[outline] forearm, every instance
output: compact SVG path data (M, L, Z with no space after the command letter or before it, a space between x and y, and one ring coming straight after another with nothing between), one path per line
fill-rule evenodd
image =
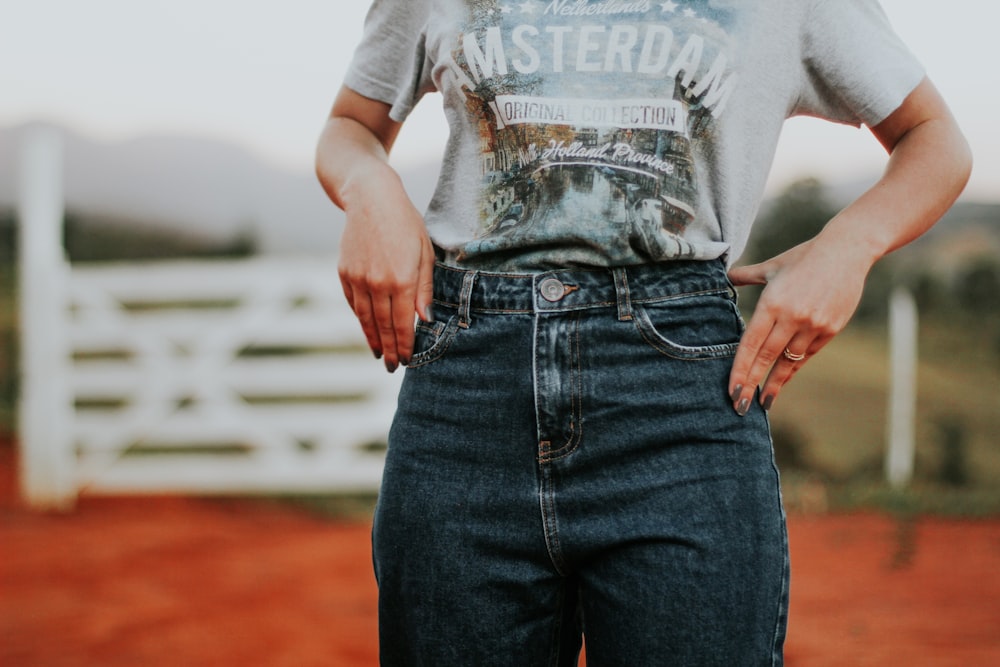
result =
M398 175L388 162L388 154L401 125L389 116L389 105L363 97L347 88L342 88L320 137L316 153L316 173L323 188L334 203L346 212L346 221L341 240L338 270L348 303L357 316L375 356L384 357L387 370L394 371L400 363L408 363L412 353L414 309L424 319L430 319L434 254L422 217L412 204Z
M401 191L402 184L397 174L388 164L388 149L372 130L352 118L331 115L325 124L317 146L315 167L317 176L326 193L337 206L346 211L366 195L366 191L381 187Z
M856 258L860 267L866 270L880 258L915 239L929 229L945 213L962 191L969 177L972 161L969 146L950 114L945 113L924 121L910 129L895 142L884 175L874 186L830 221L816 239L816 244L825 245Z

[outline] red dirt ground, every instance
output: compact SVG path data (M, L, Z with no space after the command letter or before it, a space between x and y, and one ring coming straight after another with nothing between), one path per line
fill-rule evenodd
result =
M84 498L69 515L25 511L15 496L13 447L0 444L0 664L6 667L250 665L268 667L352 666L377 664L375 591L369 556L369 524L335 523L285 505L266 501L177 498ZM788 667L879 666L931 667L1000 665L1000 520L962 521L922 518L903 525L883 515L792 514L790 521L793 573L792 604L786 659Z

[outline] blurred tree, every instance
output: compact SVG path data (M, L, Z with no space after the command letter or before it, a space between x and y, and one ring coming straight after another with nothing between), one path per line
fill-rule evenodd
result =
M218 250L210 249L205 253L211 256L217 255L221 257L240 258L250 257L258 254L258 249L259 245L256 231L254 225L248 224L235 234L231 241L224 243Z
M837 209L828 199L824 185L817 178L805 178L792 183L776 197L765 204L757 218L745 252L741 260L742 264L757 263L771 258L815 236L836 213ZM751 312L759 295L759 288L741 289L741 304L745 312Z
M16 225L16 217L13 210L0 210L0 261L7 263L13 263L16 259L17 250Z
M67 211L64 217L64 240L67 256L71 262L174 259L183 258L233 258L248 257L256 254L258 244L254 224L246 224L229 239L203 237L187 232L181 232L166 225L158 226L127 218Z
M770 258L815 236L837 212L837 207L829 201L825 187L817 178L806 178L792 183L763 209L756 221L745 258L747 262L759 262Z
M938 419L937 424L939 432L939 442L941 449L941 461L938 476L940 482L951 486L965 486L970 482L967 466L967 445L968 435L966 427L959 416L953 415Z
M975 261L959 275L955 288L957 303L966 310L977 314L1000 313L1000 261L990 257L981 257Z
M890 256L877 262L867 276L863 295L853 319L866 323L880 323L886 321L890 295L899 280L894 257Z
M910 289L922 314L929 314L937 312L948 300L948 292L947 287L944 283L933 271L925 269L911 274L906 279Z

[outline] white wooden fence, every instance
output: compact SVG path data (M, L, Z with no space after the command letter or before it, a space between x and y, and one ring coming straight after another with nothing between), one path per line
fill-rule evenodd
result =
M372 358L341 293L333 258L157 263L70 267L62 256L59 140L43 134L25 143L21 174L21 271L22 383L20 423L22 489L28 501L38 507L70 507L80 492L237 492L374 490L381 476L384 444L400 381Z

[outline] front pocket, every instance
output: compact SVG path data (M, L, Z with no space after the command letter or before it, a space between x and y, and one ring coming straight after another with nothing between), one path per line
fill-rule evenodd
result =
M407 366L413 368L426 365L440 358L450 345L459 329L457 316L453 315L444 321L438 320L430 322L419 320L415 327L414 352ZM440 307L434 306L435 313L441 311Z
M716 292L676 297L634 305L634 321L639 332L648 344L663 354L675 358L692 360L731 357L735 355L744 324L729 291Z

